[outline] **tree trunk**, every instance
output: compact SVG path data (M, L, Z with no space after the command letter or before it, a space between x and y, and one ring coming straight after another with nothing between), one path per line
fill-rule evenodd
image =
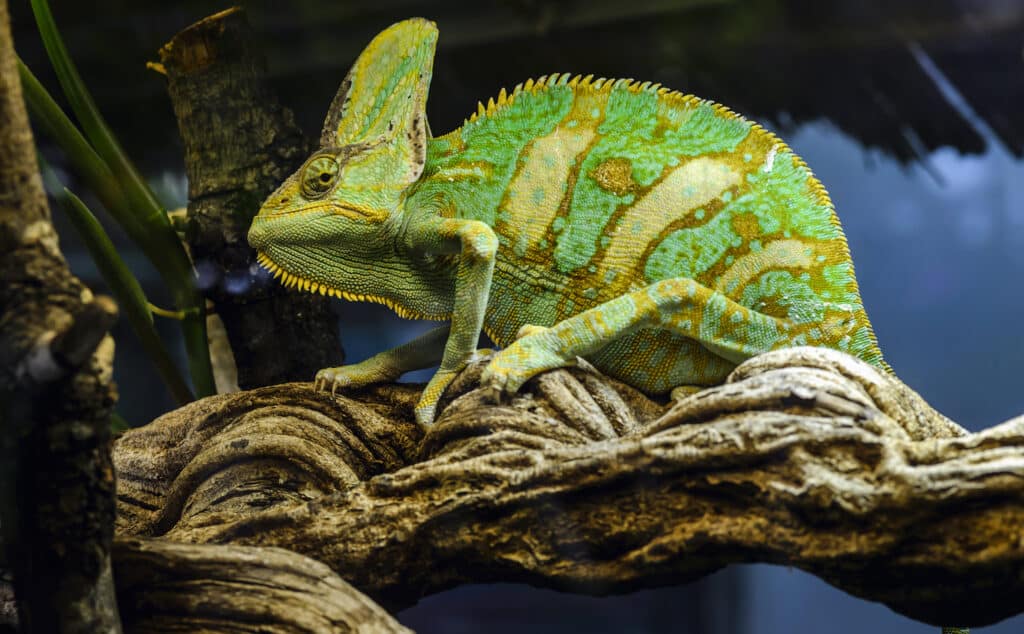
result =
M70 273L58 247L40 177L17 70L6 0L0 0L0 325L0 416L3 420L2 451L0 458L0 511L8 562L13 569L21 630L25 632L120 632L110 565L114 512L114 475L110 454L109 413L116 396L111 378L114 341L106 334L116 317L116 306L107 297L96 298Z
M340 365L344 361L335 319L326 297L285 290L255 263L255 254L245 239L250 223L265 198L306 159L313 147L294 123L292 113L281 105L267 85L265 63L242 10L236 8L208 17L179 33L159 51L185 150L185 165L189 183L189 201L187 239L201 284L224 324L238 370L238 383L243 389L312 378L318 369Z

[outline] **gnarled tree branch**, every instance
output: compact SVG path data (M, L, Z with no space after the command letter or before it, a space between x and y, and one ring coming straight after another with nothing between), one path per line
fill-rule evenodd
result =
M118 541L114 553L122 618L127 630L136 633L241 631L248 624L256 624L259 632L296 632L372 634L398 634L410 632L387 613L344 581L322 563L282 549L180 544L163 540L132 540Z
M120 532L199 543L226 543L283 547L322 561L366 593L392 608L406 605L420 597L461 583L502 580L600 594L689 581L733 562L772 562L800 567L857 596L883 602L899 612L930 623L988 624L1017 612L1024 583L1019 532L1024 516L1024 417L971 436L933 410L903 384L840 352L798 347L762 355L738 367L726 384L699 392L666 410L627 387L583 369L550 372L531 382L513 401L495 407L475 385L481 366L470 367L449 390L450 404L423 438L411 420L416 391L402 386L378 387L355 398L315 393L308 384L295 384L206 399L125 435L117 444Z

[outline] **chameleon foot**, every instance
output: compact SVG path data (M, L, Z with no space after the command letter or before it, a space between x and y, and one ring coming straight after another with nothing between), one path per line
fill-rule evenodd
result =
M460 370L448 370L438 369L425 388L414 410L417 422L422 426L428 426L434 423L438 403L446 388L459 373Z
M377 383L392 381L399 376L400 372L389 371L387 367L375 362L372 358L360 363L332 368L324 368L317 372L314 381L314 389L318 391L330 389L332 395L336 393L338 389L355 389Z
M490 356L495 354L494 350L487 348L481 348L473 352L467 362L452 370L440 369L436 372L424 390L415 409L416 421L422 425L429 425L433 423L435 418L437 405L446 388L468 363L472 363L484 357Z
M496 353L481 375L481 385L487 388L497 400L502 394L515 394L527 380L538 374L547 370L575 365L577 357L564 355L559 351L562 347L560 339L551 329L535 326L524 326L519 333L520 337L508 347Z

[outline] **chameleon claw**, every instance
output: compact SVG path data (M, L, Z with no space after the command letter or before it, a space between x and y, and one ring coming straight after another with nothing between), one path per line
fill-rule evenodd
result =
M434 423L437 406L446 388L452 381L461 369L456 370L439 369L428 383L423 392L414 410L417 421L420 425L429 426Z
M498 387L494 385L490 385L482 387L482 400L487 403L494 405L500 405L503 399L502 399L504 392Z
M470 359L469 358L469 363L472 363L496 354L496 350L489 348L481 348L476 350L475 350Z
M433 424L436 409L436 405L430 404L432 405L424 405L415 407L414 412L417 423L421 426L425 427Z
M494 369L494 360L485 367L481 376L480 383L483 390L483 396L486 402L497 405L501 404L505 395L508 391L508 375Z
M340 375L332 368L326 368L318 371L314 379L314 391L326 391L329 386L332 397L336 396L338 388L344 385Z
M520 337L510 346L497 353L483 371L480 381L491 390L503 395L513 395L531 378L544 371L576 364L576 357L565 358L557 348L558 340L550 335L551 329L537 326L527 325L522 327L518 333Z

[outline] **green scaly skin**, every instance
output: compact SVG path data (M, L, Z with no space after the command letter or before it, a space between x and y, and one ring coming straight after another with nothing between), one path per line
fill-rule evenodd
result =
M783 346L816 345L840 349L887 370L861 303L846 242L826 192L803 162L771 133L716 104L645 83L552 75L500 93L460 128L442 137L430 138L424 112L437 33L434 23L415 18L395 25L378 35L356 62L329 110L319 150L265 202L248 235L260 261L289 285L351 299L385 303L403 316L450 321L450 325L358 364L321 370L316 378L318 388L359 387L441 362L415 410L420 423L431 424L442 390L473 356L482 328L502 348L488 364L481 381L499 393L514 393L530 376L586 358L604 372L652 394L719 383L742 359Z

